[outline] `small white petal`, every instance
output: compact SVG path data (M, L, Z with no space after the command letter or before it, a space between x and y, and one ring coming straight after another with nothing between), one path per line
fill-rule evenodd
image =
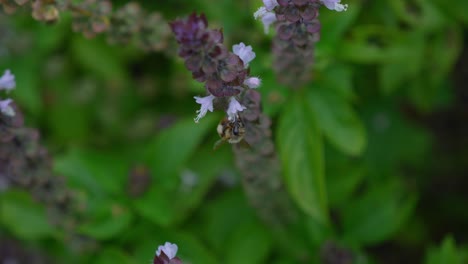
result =
M322 2L328 9L338 11L338 12L345 11L347 10L348 6L347 4L340 4L341 0L321 0Z
M344 11L346 11L348 7L348 5L346 4L342 5L344 4L337 4L339 3L335 4L335 10L339 12Z
M263 17L267 12L266 8L264 7L260 7L254 14L254 18L257 19Z
M15 76L13 74L12 75L10 70L6 70L3 75L3 76L0 77L0 90L4 89L5 90L9 91L15 88L16 84L15 80Z
M201 105L200 110L197 110L196 113L198 114L196 118L194 119L196 123L198 123L200 119L204 117L206 115L207 111L213 112L213 99L215 98L214 96L210 94L210 95L204 97L200 97L196 96L193 98L196 99L196 103L200 104Z
M275 13L271 12L268 11L267 8L263 7L260 7L254 14L254 18L257 19L261 18L263 25L264 23L264 28L265 34L267 34L269 30L269 26L277 20Z
M261 79L257 77L250 77L244 80L244 84L248 86L249 88L254 89L259 87L261 83Z
M276 15L273 13L269 12L262 17L262 22L264 25L264 30L265 34L267 34L269 30L270 25L277 21Z
M241 43L234 45L233 46L233 53L237 55L243 61L245 69L246 68L247 68L249 63L256 57L256 55L251 46L247 46L243 43L241 41Z
M166 242L163 246L159 246L156 252L156 254L158 257L161 253L162 250L168 258L171 259L175 258L176 254L178 250L178 246L169 242Z
M266 10L271 11L277 6L279 5L276 0L263 0L263 2L265 6Z
M238 112L240 112L247 108L246 107L241 105L235 98L236 97L231 97L227 111L228 119L230 120L234 120Z

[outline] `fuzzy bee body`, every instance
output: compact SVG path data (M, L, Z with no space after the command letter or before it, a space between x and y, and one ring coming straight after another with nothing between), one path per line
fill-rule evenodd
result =
M233 120L230 120L226 117L221 120L217 127L217 131L221 139L216 142L214 148L215 149L224 142L227 142L233 144L239 143L243 140L245 133L245 126L242 120L238 114Z

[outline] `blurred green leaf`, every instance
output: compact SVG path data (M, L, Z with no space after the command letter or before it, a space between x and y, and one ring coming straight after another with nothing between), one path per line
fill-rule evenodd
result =
M385 94L389 94L391 93L404 84L417 76L421 71L425 61L424 53L425 45L425 40L422 32L412 31L410 33L396 32L392 35L394 35L393 41L389 43L386 52L389 59L378 68L379 74L380 87Z
M243 193L238 189L223 192L223 193L215 199L210 199L204 206L200 208L199 216L194 223L195 232L199 232L199 235L217 252L223 252L226 250L224 246L228 238L232 236L232 233L238 225L243 225L245 222L252 221L255 217L254 213L252 208L248 207L248 203L245 198Z
M312 111L305 112L311 115L315 115L318 125L322 130L325 136L336 147L342 151L350 155L359 155L364 149L366 142L365 130L358 116L346 101L327 87L325 86L315 85L314 89L309 89L307 97L308 107Z
M467 9L468 11L468 2L466 1L459 1L455 2L443 0L431 0L431 2L433 2L445 12L447 13L449 18L450 17L459 20L465 24L465 26L468 26L468 15L466 11Z
M255 221L242 224L237 226L232 235L224 245L226 253L222 255L223 263L230 264L236 264L240 263L247 264L257 264L264 263L268 254L271 249L272 243L270 236L264 226Z
M371 245L386 240L400 228L410 216L416 204L417 198L413 193L405 196L402 192L402 187L398 187L391 183L381 184L372 186L365 194L355 200L351 200L343 210L343 227L344 229L343 240L352 245Z
M203 245L204 244L191 234L183 232L179 232L172 236L171 240L178 245L179 249L177 256L185 263L191 263L216 264L221 262L216 259L213 253ZM163 244L162 240L159 244Z
M103 202L93 201L93 203L99 203L98 208L90 212L89 211L91 220L83 224L79 227L79 231L83 234L99 240L105 240L110 239L117 236L123 231L129 227L132 219L132 214L128 209L121 205L114 202L109 201ZM94 208L97 205L93 205Z
M72 42L72 47L74 58L78 64L79 64L89 72L92 72L104 79L121 84L127 84L129 77L121 59L122 55L122 48L112 47L102 41L102 39L98 38L92 40L86 39L80 35L76 34Z
M321 10L320 15L321 31L326 33L320 35L320 41L316 45L318 52L323 52L326 54L334 53L332 52L340 46L338 44L347 30L350 28L357 18L361 9L362 5L360 4L351 4L346 12L342 12L338 15L333 11L323 8Z
M330 203L330 206L338 206L342 208L346 207L353 194L365 178L365 170L362 165L349 164L349 165L338 169L332 168L327 171L327 191Z
M141 214L157 224L167 226L175 221L183 219L192 207L197 204L212 182L216 166L210 168L211 164L207 164L203 167L197 166L201 170L195 174L200 184L187 196L180 187L180 179L187 165L186 163L210 128L214 130L215 126L214 122L215 120L214 116L207 116L200 123L196 124L191 118L183 120L159 134L147 147L146 162L152 170L154 184L144 196L135 201L136 207ZM226 158L220 155L210 162L214 162L218 158ZM167 199L171 196L176 196L180 199ZM206 155L214 155L211 149Z
M63 155L57 157L54 163L54 168L56 172L66 176L71 184L89 191L94 196L101 197L105 197L111 194L120 195L125 192L125 184L127 180L131 161L125 153L121 150L115 150L115 152L108 151L88 150L76 148Z
M454 239L450 236L446 236L442 242L439 248L432 248L427 252L425 260L425 264L460 264L468 262L468 255L463 253L457 249Z
M65 101L52 106L48 110L48 116L47 116L49 127L56 141L65 144L72 142L84 142L93 132L90 121L91 115L87 113L88 111L81 106Z
M363 117L366 123L368 134L368 146L364 155L365 160L368 168L372 171L371 176L382 177L387 171L391 174L402 164L426 164L425 159L430 143L430 138L427 131L410 123L406 120L391 101L376 100L373 103L369 103L365 109Z
M136 264L136 262L121 249L114 247L109 247L101 250L100 250L95 259L94 264L113 264L117 263L128 264ZM152 256L149 256L148 259L151 259Z
M321 75L317 76L316 80L326 86L326 89L329 89L335 92L340 97L348 101L354 99L355 97L352 80L353 74L352 67L349 65L336 63L329 66L321 71ZM314 89L316 83L312 82L309 89Z
M348 38L341 42L339 50L337 52L338 57L351 62L367 64L384 62L387 58L384 47L380 42L381 41L386 39L388 33L382 25L376 25L368 26L360 25L353 28L353 32L352 37Z
M148 144L147 149L146 160L153 173L155 180L163 184L165 188L173 189L177 186L178 178L173 175L179 173L183 168L184 164L194 152L210 128L212 133L216 134L216 127L215 123L216 119L214 115L208 115L198 123L195 123L192 118L183 119L165 130L155 137L153 141Z
M294 200L299 206L304 211L319 222L327 222L327 207L324 170L323 149L322 136L317 121L315 113L309 110L300 96L296 96L289 101L291 101L284 109L279 121L277 141L279 152L283 166L285 183Z
M25 56L24 60L13 60L8 66L12 72L15 76L16 84L16 89L10 94L20 104L25 107L25 109L33 115L39 114L42 110L43 104L41 97L40 88L40 66L38 63L38 59L35 55L34 57ZM3 76L3 71L0 72Z
M1 193L0 191L0 220L3 226L5 227L15 235L23 239L27 239L31 240L49 237L54 234L54 229L49 223L43 206L33 201L30 195L24 192L11 190Z

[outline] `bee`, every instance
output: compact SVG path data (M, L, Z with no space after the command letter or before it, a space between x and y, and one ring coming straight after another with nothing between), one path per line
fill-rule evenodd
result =
M222 143L227 142L233 144L238 143L242 141L245 135L245 125L239 115L236 115L234 119L230 120L226 117L222 119L219 123L217 127L217 131L221 139L216 142L213 149L217 149Z

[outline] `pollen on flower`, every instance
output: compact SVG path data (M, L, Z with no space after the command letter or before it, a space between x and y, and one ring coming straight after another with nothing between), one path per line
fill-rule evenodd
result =
M233 53L237 55L243 61L245 69L246 68L247 68L249 63L256 57L256 55L251 46L246 46L242 41L241 43L233 45Z
M196 96L193 98L197 101L195 102L201 105L200 110L195 111L198 115L194 119L195 122L198 123L200 119L204 117L206 115L207 111L213 112L213 99L215 98L214 96L210 94L210 95L204 97L200 97Z
M229 120L234 120L238 112L240 112L247 108L246 107L241 105L235 98L236 97L231 97L227 111L226 110Z
M4 90L9 91L15 88L16 84L15 79L15 77L12 73L11 75L11 71L7 69L4 73L0 78L0 90Z

